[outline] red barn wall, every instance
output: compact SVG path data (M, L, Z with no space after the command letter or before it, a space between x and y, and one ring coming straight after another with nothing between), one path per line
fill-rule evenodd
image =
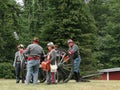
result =
M117 72L109 72L109 80L120 80L120 71L115 71ZM105 73L101 75L101 80L107 80L107 73Z
M120 80L120 71L116 71L118 72L110 72L109 75L109 79L112 80Z
M101 76L101 80L107 80L107 73L103 73Z

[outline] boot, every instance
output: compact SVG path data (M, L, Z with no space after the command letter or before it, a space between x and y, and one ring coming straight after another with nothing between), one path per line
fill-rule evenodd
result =
M19 83L20 79L18 78L16 78L16 83Z
M22 82L23 84L25 79L23 78L22 78Z
M78 81L77 72L74 72L74 78L76 82Z
M77 74L77 82L81 82L81 77L79 71Z

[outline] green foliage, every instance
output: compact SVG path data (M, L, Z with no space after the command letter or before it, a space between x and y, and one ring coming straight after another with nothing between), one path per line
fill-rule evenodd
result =
M17 20L19 11L18 13L19 10L20 12L19 8L20 7L16 5L15 1L11 0L8 1L4 0L5 1L0 1L1 5L0 3L0 13L1 11L0 16L0 28L1 26L0 31L0 42L1 40L0 47L0 55L1 57L0 62L11 62L9 61L13 59L13 57L15 50L14 48L16 47L16 43L12 43L15 42L16 42L14 38L13 33L15 31L17 31L18 25L19 27Z
M99 60L98 64L99 68L107 68L120 67L119 62L120 64L120 51L119 53L120 49L120 22L119 24L120 20L119 18L120 14L120 9L119 11L120 6L120 2L117 0L99 0L95 1L97 0L92 0L90 4L90 8L92 13L94 16L97 23L98 29L98 37L96 41L96 48L95 57Z
M85 70L91 71L89 70L93 71L96 69L94 69L96 61L92 55L92 54L94 47L94 43L96 35L96 32L97 28L96 28L94 19L90 13L88 6L81 0L49 0L49 5L51 9L48 10L49 14L50 17L47 18L47 22L42 26L41 30L41 39L46 42L43 43L45 44L50 41L52 41L60 46L60 47L68 49L67 48L67 40L71 38L72 39L77 43L80 49L81 56L82 58L82 62L81 67L83 71L87 71Z
M14 78L15 77L14 72L15 71L11 63L0 63L0 78L7 78L5 79L10 78Z

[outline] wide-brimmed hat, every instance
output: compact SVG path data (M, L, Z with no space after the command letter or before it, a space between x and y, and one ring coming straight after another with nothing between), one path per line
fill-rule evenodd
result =
M19 48L24 48L24 45L22 44L20 44L16 47Z

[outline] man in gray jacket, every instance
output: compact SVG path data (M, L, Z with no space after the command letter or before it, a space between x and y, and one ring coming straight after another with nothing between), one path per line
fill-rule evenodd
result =
M54 43L53 42L49 42L47 45L48 49L47 59L47 63L49 63L49 65L57 65L56 58L56 52L54 48ZM47 83L48 84L56 84L57 83L56 80L56 70L54 73L51 69L52 69L51 67L50 70L46 72L48 73L46 73L47 75L47 79L46 77Z
M28 55L27 64L27 69L26 82L24 83L29 84L30 82L31 77L33 74L33 83L36 84L37 84L38 79L38 75L40 62L41 55L43 54L43 49L39 44L39 40L36 36L33 40L33 43L29 45L28 46L24 52L24 54L27 54Z
M20 79L21 65L21 63L23 59L23 52L24 46L21 44L17 46L18 50L15 54L14 63L13 62L13 67L15 67L16 75L16 83L19 83ZM22 74L22 83L24 83L24 76Z
M75 44L73 40L69 39L67 43L68 43L69 49L69 51L68 49L70 56L71 54L74 61L74 74L76 82L80 82L80 70L79 70L81 59L79 49L77 45Z

